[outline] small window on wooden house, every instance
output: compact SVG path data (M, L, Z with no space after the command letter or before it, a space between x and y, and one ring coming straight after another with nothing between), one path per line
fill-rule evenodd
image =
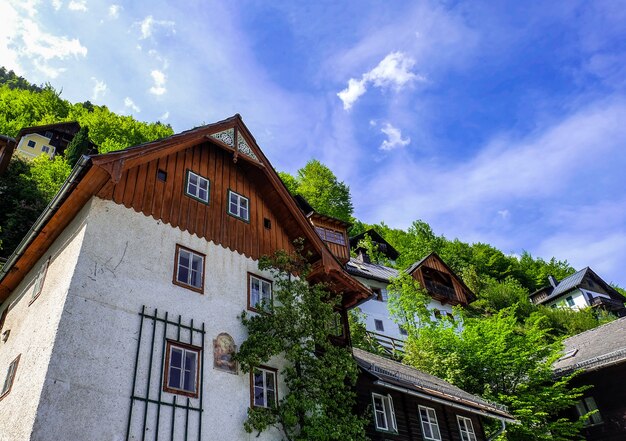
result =
M594 397L587 397L582 400L578 401L576 405L576 409L579 416L585 416L591 412L595 412L589 416L586 421L584 425L592 425L599 424L603 422L602 416L600 414L596 403Z
M472 419L456 415L457 417L461 438L462 441L477 441L477 439L473 428Z
M277 370L272 368L264 367L255 367L251 373L251 407L257 407L272 408L276 406L277 400Z
M372 393L373 408L376 427L377 429L382 430L396 432L398 431L393 404L392 398L390 395L384 396L376 393Z
M249 199L239 194L229 190L228 193L228 213L233 216L241 219L249 223Z
M203 292L204 272L204 261L205 255L191 250L177 244L176 248L175 267L173 284L185 287L201 293Z
M163 170L159 169L157 172L157 179L164 182L167 180L167 172Z
M424 440L433 441L441 441L441 435L435 410L429 407L419 405L419 411L422 429L423 437Z
M269 229L271 229L271 220L267 218L264 218L264 228Z
M163 391L193 397L198 397L199 393L199 378L201 354L201 348L185 345L177 342L167 341Z
M382 320L376 319L374 320L375 326L375 328L377 331L384 332L384 325Z
M203 203L208 204L209 202L209 194L210 184L208 179L197 174L187 169L187 180L185 190L185 194Z
M266 309L271 306L273 298L272 293L272 282L268 280L252 274L248 272L248 309L255 311Z
M346 242L343 232L327 228L316 226L315 229L321 239L329 242L345 246Z
M33 291L29 305L35 301L38 298L42 291L50 260L49 257L40 268L37 274L33 287Z
M0 392L0 400L7 396L11 390L15 377L21 355L18 355L10 364L7 371L3 384L2 390Z

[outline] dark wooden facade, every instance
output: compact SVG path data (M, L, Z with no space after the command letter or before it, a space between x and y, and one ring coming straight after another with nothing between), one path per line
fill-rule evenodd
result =
M356 389L357 393L357 413L366 416L369 420L366 429L367 436L373 441L385 441L389 440L408 441L420 441L424 439L418 408L420 405L432 408L435 410L442 441L462 441L457 420L457 415L471 419L477 440L482 441L486 440L481 418L474 414L422 398L386 388L375 384L376 378L362 371L358 378ZM376 429L372 407L372 393L392 396L398 431L395 433Z
M476 298L474 294L437 254L432 253L411 269L410 273L428 293L430 296L444 304L461 305L466 306Z
M348 224L340 220L333 218L317 214L312 214L309 219L316 231L333 255L344 265L350 258L350 247L347 231Z

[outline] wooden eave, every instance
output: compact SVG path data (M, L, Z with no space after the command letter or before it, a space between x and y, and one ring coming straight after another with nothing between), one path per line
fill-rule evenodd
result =
M240 115L236 115L214 124L207 125L159 140L118 151L91 157L89 170L84 174L47 223L37 234L10 270L0 281L0 301L4 301L17 286L28 272L91 197L111 186L119 181L124 171L148 162L194 146L204 142L208 142L234 154L234 160L242 160L252 167L249 174L262 186L268 182L272 190L276 191L282 203L276 208L279 215L284 219L296 221L285 222L295 237L303 235L306 241L305 251L311 252L311 262L321 262L324 271L316 273L330 275L334 282L340 282L340 292L344 293L343 303L356 304L359 300L369 297L370 293L368 289L348 275L317 234L308 220L301 211L265 155L261 151L253 137L243 122ZM210 136L231 128L237 133L242 134L257 157L258 162L244 154L237 154L237 150Z

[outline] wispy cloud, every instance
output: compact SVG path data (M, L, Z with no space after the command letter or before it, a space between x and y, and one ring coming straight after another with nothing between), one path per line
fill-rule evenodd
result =
M62 6L63 4L61 0L52 0L51 5L52 3L53 8L58 11Z
M369 85L381 88L393 88L398 92L405 86L415 81L425 81L426 78L411 71L415 64L415 60L401 52L393 52L384 57L377 66L362 75L361 79L350 78L348 82L348 87L337 94L343 103L344 110L349 110L360 97L366 92Z
M387 136L387 139L383 141L379 148L382 150L389 151L398 148L407 146L411 141L410 137L402 138L401 130L395 127L389 123L387 123L381 128L381 132Z
M138 113L141 111L140 109L130 97L126 97L124 100L124 105L126 108Z
M109 18L113 19L117 19L123 7L117 4L113 4L109 6L108 13Z
M149 15L139 22L136 22L140 29L141 34L140 39L142 40L150 38L153 34L157 28L162 28L167 30L170 32L175 33L175 22L166 20L155 20L153 16Z
M97 79L98 78L92 77L91 76L91 80L95 82L92 93L92 99L95 101L106 95L107 91L107 86L105 82Z
M73 11L86 12L88 9L85 0L71 0L68 4L68 9Z
M154 84L149 90L150 93L159 96L165 94L167 90L165 87L166 80L166 76L162 71L158 70L151 70L151 76L153 80Z

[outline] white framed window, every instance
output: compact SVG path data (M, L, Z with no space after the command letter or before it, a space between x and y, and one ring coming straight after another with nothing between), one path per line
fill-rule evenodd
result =
M50 260L49 257L41 266L38 272L33 286L33 290L31 298L29 305L33 302L38 298L42 291Z
M389 395L383 395L372 393L372 397L375 423L377 429L382 430L396 432L398 432L392 397Z
M228 213L247 222L249 221L249 199L239 194L232 191L233 190L228 190Z
M254 407L260 407L271 408L276 406L277 400L277 384L276 379L277 370L272 368L264 367L255 367L251 373L251 405Z
M176 257L173 283L196 291L201 293L203 292L204 272L204 263L205 255L178 245L176 246Z
M382 320L376 319L374 321L376 331L384 332L384 325Z
M271 305L273 299L272 292L272 282L268 280L252 274L248 272L248 309L253 310L258 310L261 305Z
M0 392L0 400L4 398L7 394L8 395L12 387L21 355L20 354L11 362L9 366L4 380L2 389Z
M423 435L424 440L433 441L441 441L441 435L435 410L429 407L419 405L419 411Z
M595 410L596 412L590 416L588 418L585 424L590 425L599 424L603 422L602 417L599 412L597 405L593 397L587 397L577 402L576 407L577 412L579 416L583 416L590 412Z
M199 393L199 379L201 352L201 348L197 348L192 346L179 343L180 342L167 341L164 380L163 389L167 392L194 397L198 397Z
M209 204L209 199L210 183L208 179L199 175L195 173L190 170L187 170L187 174L185 194L204 203Z
M457 417L461 438L462 441L477 441L477 439L473 428L472 419L457 415Z

